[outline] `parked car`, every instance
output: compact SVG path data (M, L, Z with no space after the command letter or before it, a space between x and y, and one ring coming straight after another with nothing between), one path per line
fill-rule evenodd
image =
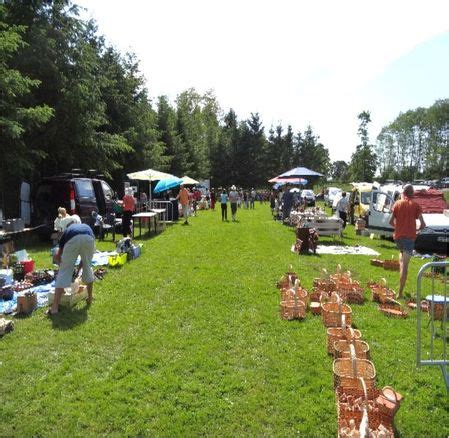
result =
M369 208L373 186L373 184L369 183L365 183L351 183L353 188L349 195L349 203L354 209L354 218L360 217L361 218L365 218L369 210Z
M341 196L342 191L340 188L334 187L327 187L329 188L325 189L324 198L325 205L331 208L332 208L333 203L336 196L336 195L340 195Z
M309 206L315 206L316 202L314 191L306 189L301 191L301 199L303 202L303 204L305 200L305 204Z
M415 242L415 248L418 252L425 253L435 253L449 256L449 218L444 214L444 210L448 208L446 201L444 199L442 191L430 189L428 190L415 191L415 195L414 200L423 208L423 218L427 226L417 234L417 238ZM391 216L391 210L395 201L399 196L402 191L402 186L398 186L394 192L390 192L374 190L372 194L369 208L367 229L371 232L387 237L392 237L394 229L389 223Z
M53 223L56 216L58 207L64 207L69 214L76 214L80 217L82 222L94 226L94 219L91 212L96 212L103 216L113 212L113 199L114 193L108 183L102 179L85 177L74 174L63 174L56 176L45 178L36 185L36 187L28 191L30 198L28 201L31 208L30 222L34 226L40 226L40 231L44 234L49 234L53 229Z
M443 188L449 188L449 177L444 177L446 178L442 178L440 182L440 187Z

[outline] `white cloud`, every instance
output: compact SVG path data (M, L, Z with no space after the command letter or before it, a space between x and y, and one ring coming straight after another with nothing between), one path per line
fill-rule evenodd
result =
M357 142L357 113L364 109L370 109L361 90L388 68L389 64L410 51L420 43L449 30L449 1L391 1L362 2L358 0L338 1L256 0L171 0L159 1L129 0L125 2L114 0L80 0L76 2L88 9L87 15L92 17L99 23L99 30L117 49L134 51L141 61L142 70L146 77L151 97L166 94L172 97L186 88L194 87L203 92L212 87L225 110L232 106L241 118L247 117L250 112L260 112L268 128L270 123L283 122L301 130L310 123L325 145L329 147L332 159L348 159ZM384 114L373 114L378 129L389 121ZM372 138L378 133L371 132Z

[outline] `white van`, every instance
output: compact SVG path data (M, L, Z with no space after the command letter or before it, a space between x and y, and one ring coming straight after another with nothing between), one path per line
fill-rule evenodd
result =
M416 190L414 199L423 209L423 217L426 224L426 227L418 233L414 248L419 252L424 253L435 253L449 256L449 217L443 213L445 209L449 208L443 197L443 192L431 189L429 190ZM392 237L394 229L389 223L391 216L391 210L395 202L399 197L402 192L402 186L397 186L394 188L383 186L379 190L373 189L368 215L368 221L367 228L371 233L375 233L385 237Z

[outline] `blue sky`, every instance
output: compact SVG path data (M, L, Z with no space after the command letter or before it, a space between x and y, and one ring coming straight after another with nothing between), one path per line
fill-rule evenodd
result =
M373 142L381 128L393 120L401 112L420 106L430 106L436 99L449 98L449 0L378 0L374 3L355 0L225 0L74 0L86 9L82 17L95 19L107 42L121 51L133 51L141 62L141 69L146 78L150 96L154 98L162 94L174 99L178 93L192 87L202 92L212 88L225 113L232 107L241 119L248 118L251 112L260 112L267 131L272 124L292 125L293 129L303 131L309 123L330 152L331 158L349 160L357 144L357 113L368 109L372 115L370 137Z

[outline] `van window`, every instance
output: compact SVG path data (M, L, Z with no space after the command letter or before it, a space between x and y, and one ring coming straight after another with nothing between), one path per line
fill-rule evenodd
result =
M109 185L106 182L102 181L101 180L101 185L103 190L104 196L106 201L111 201L113 197L113 192Z
M390 212L393 205L393 199L388 196L384 193L378 193L376 202L373 206L375 210L381 212L386 213Z
M87 180L75 180L76 191L79 198L84 198L95 199L95 193L91 181Z
M361 203L367 205L365 204L370 204L371 194L371 192L361 192Z

